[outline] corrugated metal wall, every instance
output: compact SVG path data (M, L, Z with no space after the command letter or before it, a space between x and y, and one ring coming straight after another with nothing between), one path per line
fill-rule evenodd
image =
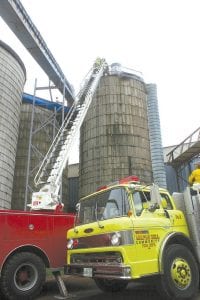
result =
M11 208L11 201L15 163L18 134L20 113L21 97L25 81L26 74L24 66L22 62L15 52L8 46L1 41L0 42L0 208L4 208L7 209Z

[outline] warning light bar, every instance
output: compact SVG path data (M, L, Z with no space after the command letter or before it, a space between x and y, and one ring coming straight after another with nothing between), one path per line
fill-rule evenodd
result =
M119 180L119 184L132 183L139 183L140 181L138 177L134 175L132 175L127 177L126 177Z
M107 184L109 185L104 185L97 188L97 191L103 190L108 188L109 187L116 185L123 184L131 183L135 183L139 184L140 182L139 178L137 176L133 175L127 177L125 177L114 182Z

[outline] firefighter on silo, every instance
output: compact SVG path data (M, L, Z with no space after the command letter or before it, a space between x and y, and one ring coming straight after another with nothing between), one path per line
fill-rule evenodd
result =
M105 58L103 58L97 57L97 58L94 63L93 67L94 71L94 73L97 73L99 70L102 64L105 63L104 70L104 74L108 74L108 64L106 62Z
M95 73L99 70L100 66L101 66L102 60L100 57L97 57L95 61L93 66Z

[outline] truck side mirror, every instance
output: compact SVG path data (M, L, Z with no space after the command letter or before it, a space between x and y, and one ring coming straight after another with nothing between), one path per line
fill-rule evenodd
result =
M148 210L151 212L154 212L155 210L160 208L159 204L157 203L153 203L153 204L149 206Z
M161 202L161 198L158 185L154 184L153 184L150 189L150 193L151 201L150 199L151 204L157 204L157 206L159 206Z

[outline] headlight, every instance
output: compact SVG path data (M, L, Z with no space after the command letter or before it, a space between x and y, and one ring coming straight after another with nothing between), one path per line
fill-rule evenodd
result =
M111 238L111 244L114 246L120 245L121 243L121 234L117 232L113 234Z
M71 239L67 241L67 249L72 249L73 247L73 239Z
M79 243L78 239L69 239L67 242L67 249L69 250L75 248L77 248Z

